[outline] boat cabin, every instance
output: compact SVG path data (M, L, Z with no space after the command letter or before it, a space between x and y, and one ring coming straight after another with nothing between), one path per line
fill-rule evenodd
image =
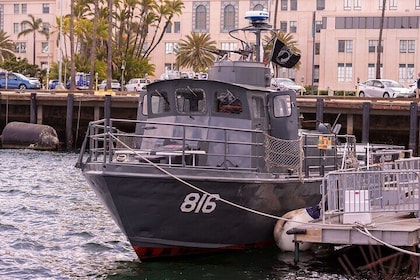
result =
M261 158L264 154L263 142L265 133L282 139L294 140L298 139L298 114L295 95L293 91L280 92L267 88L241 84L242 85L212 80L174 79L155 82L147 86L147 93L140 102L142 107L140 119L147 119L147 124L138 124L136 133L145 135L137 144L139 149L152 151L170 149L184 149L205 151L206 155L200 157L200 164L212 166L222 166L240 168L262 168Z

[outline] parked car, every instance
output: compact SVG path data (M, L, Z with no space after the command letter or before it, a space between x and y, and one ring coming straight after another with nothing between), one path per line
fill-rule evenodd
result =
M295 91L298 94L304 94L306 93L306 89L304 87L297 84L292 80L288 78L272 78L271 81L271 86L278 89L283 90L291 90Z
M414 97L415 95L410 89L403 86L403 85L396 81L388 79L371 79L359 84L359 97L391 97L395 98L402 97Z
M147 85L152 82L150 81L152 80L141 78L132 78L134 79L130 79L127 84L124 85L124 90L127 91L136 91L145 90Z
M111 89L114 90L120 91L121 90L121 86L119 81L115 79L112 79L111 82ZM107 80L103 80L98 86L98 89L101 90L107 90Z
M20 90L29 89L40 89L40 84L39 79L37 82L29 80L29 78L19 73L9 72L10 73L2 72L0 74L0 88L15 89L22 89Z
M59 80L53 79L51 80L49 80L48 87L48 89L55 89L57 86L59 82Z
M35 85L36 88L39 89L41 88L41 83L39 79L39 78L32 77L28 77L29 80L31 84Z
M90 80L90 75L89 73L77 72L75 76L75 88L81 90L85 90L89 88ZM66 83L66 88L69 89L70 89L71 83L71 76Z

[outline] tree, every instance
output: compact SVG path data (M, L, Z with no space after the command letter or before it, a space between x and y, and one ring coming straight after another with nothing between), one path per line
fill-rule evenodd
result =
M14 44L12 40L9 37L5 31L0 30L0 61L3 62L7 59L15 57L14 50L15 45Z
M47 37L48 38L49 37L49 33L48 31L43 29L44 25L44 24L41 18L34 19L36 18L32 15L30 14L27 16L31 19L29 20L25 20L21 22L22 25L26 25L30 27L28 28L27 28L19 33L18 34L18 38L22 37L20 36L25 36L31 33L33 33L33 64L35 64L36 44L36 34L38 33L43 35Z
M381 70L380 72L381 65L381 61L382 45L382 39L384 20L385 12L386 0L383 0L382 5L381 19L380 26L379 38L377 48L377 52L376 71L376 78L379 79L381 78Z
M181 39L179 45L179 50L176 56L176 62L179 68L183 67L187 68L191 68L195 72L200 72L207 71L208 67L214 64L215 56L207 50L216 50L216 42L211 40L210 35L207 33L200 34L200 33L191 32L191 34L186 36L186 39Z

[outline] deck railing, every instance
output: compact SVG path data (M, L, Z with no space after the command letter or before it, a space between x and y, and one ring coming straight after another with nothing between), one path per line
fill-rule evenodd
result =
M353 136L341 136L347 150L339 152L337 147L342 144L337 135L330 134L304 133L296 140L287 140L275 138L256 128L256 130L164 122L124 120L120 119L110 119L106 126L106 120L91 122L82 149L89 150L89 161L116 162L123 164L148 164L141 158L146 158L157 164L194 168L204 168L250 170L257 172L284 174L290 177L300 177L323 176L325 172L345 167L346 169L349 156L355 157ZM126 133L121 128L122 124L137 128L145 133ZM325 145L319 142L321 138L329 139L329 143ZM83 165L83 158L79 158L79 164ZM207 131L203 137L202 131Z

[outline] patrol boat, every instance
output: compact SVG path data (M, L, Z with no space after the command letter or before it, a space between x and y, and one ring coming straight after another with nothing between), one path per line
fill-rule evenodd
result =
M140 260L228 250L251 248L274 245L273 229L279 217L291 210L317 205L321 201L320 186L324 173L344 167L354 158L354 136L338 136L333 129L322 131L300 131L299 126L299 116L295 91L280 91L270 88L270 70L268 66L253 58L253 47L258 49L261 33L270 30L265 21L265 15L250 14L251 26L236 30L250 32L256 35L257 44L236 52L241 58L236 61L228 60L228 51L210 50L218 54L218 59L208 72L208 79L175 79L158 81L147 85L147 92L140 94L137 120L128 120L108 118L90 123L77 165L94 191L131 244ZM271 61L288 67L298 61L299 56L288 49L280 42L276 42ZM337 153L337 146L347 146L346 152Z

